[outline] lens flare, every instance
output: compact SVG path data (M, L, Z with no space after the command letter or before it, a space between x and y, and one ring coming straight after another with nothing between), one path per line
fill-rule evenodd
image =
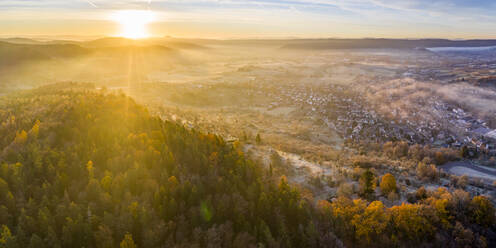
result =
M147 25L155 20L155 16L152 11L136 10L124 10L113 13L111 17L112 20L120 24L121 30L118 35L126 38L137 39L146 38L150 36L147 29Z

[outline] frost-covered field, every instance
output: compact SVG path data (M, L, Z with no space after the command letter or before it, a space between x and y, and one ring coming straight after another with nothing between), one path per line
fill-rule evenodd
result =
M460 176L465 175L469 177L475 178L479 178L492 181L496 180L496 170L493 168L488 168L480 166L474 165L469 162L460 161L455 162L450 162L443 166L443 169L448 172Z

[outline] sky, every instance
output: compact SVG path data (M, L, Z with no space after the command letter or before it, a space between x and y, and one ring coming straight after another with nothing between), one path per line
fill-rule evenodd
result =
M255 0L251 1L245 0L0 0L0 36L38 36L42 35L53 36L118 36L122 25L111 18L115 13L124 10L144 10L153 12L154 21L146 25L147 31L152 36L194 37L201 38L365 38L444 38L455 39L496 38L496 0Z

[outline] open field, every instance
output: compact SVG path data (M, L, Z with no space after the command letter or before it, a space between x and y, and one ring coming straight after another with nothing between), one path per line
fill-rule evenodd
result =
M481 178L490 182L491 183L496 181L496 168L489 168L472 164L469 162L460 161L456 162L452 162L445 164L442 168L448 172L452 173L459 176L467 175L467 176L475 178Z

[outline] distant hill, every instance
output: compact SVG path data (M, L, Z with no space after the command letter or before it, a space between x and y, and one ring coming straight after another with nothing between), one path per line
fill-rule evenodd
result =
M26 38L19 38L16 37L12 38L8 38L0 39L0 41L16 44L44 44L44 42L32 39Z
M193 50L199 50L208 49L208 47L200 45L193 43L186 42L172 41L163 41L161 44L167 45L169 47L178 49Z
M354 39L230 39L226 40L212 39L187 39L166 37L160 40L166 41L168 45L172 43L187 44L193 44L203 46L236 46L259 47L274 47L286 49L416 49L436 47L477 47L492 46L496 45L496 40L458 40L436 39L382 39L378 38Z
M39 45L17 44L10 43L4 42L0 42L0 57L2 58L0 61L0 66L13 65L24 62L28 61L32 61L45 60L56 58L64 58L75 57L89 54L91 52L89 50L84 48L77 45L67 44Z
M107 38L103 38L95 40L84 42L81 43L82 46L89 47L97 48L106 47L111 47L132 46L143 45L147 44L144 41L140 40L135 40L117 37L109 37Z
M126 55L130 52L137 52L143 54L160 56L161 55L170 54L178 50L163 45L135 42L131 40L121 39L107 39L105 40L98 40L86 43L74 44L70 44L64 43L60 44L44 43L35 44L19 43L20 39L15 43L0 41L0 66L12 66L27 62L44 61L54 59L62 59L73 58L90 55L109 56L113 57Z
M437 39L386 39L376 38L354 39L233 39L229 40L207 39L194 39L165 37L136 40L119 37L107 37L89 41L54 40L48 41L41 41L25 38L10 38L0 39L0 41L16 44L33 45L51 45L72 44L87 48L122 47L137 46L149 46L158 45L174 49L191 50L208 49L208 46L241 46L264 47L276 47L286 49L301 49L306 50L311 49L315 50L324 49L416 49L442 47L477 47L496 46L496 40L484 39L486 40L459 40Z
M0 42L6 42L15 44L34 45L46 45L65 44L79 44L82 42L71 40L54 40L42 41L33 39L25 38L13 37L15 38L0 38Z
M303 39L301 40L289 40L281 47L285 49L412 49L419 48L442 47L475 47L496 46L496 40L457 40L435 39L421 39L417 40L399 39Z
M101 55L109 55L114 56L125 55L129 52L137 52L143 54L156 55L160 56L164 53L170 54L168 53L176 52L176 50L168 47L157 45L138 46L134 45L129 45L127 46L105 47L96 48L90 49L93 51Z
M189 42L174 40L169 39L155 38L139 40L128 39L119 37L106 37L108 38L103 38L86 42L81 43L82 46L87 47L93 48L112 47L143 46L163 46L175 49L206 49L206 47L204 46Z

